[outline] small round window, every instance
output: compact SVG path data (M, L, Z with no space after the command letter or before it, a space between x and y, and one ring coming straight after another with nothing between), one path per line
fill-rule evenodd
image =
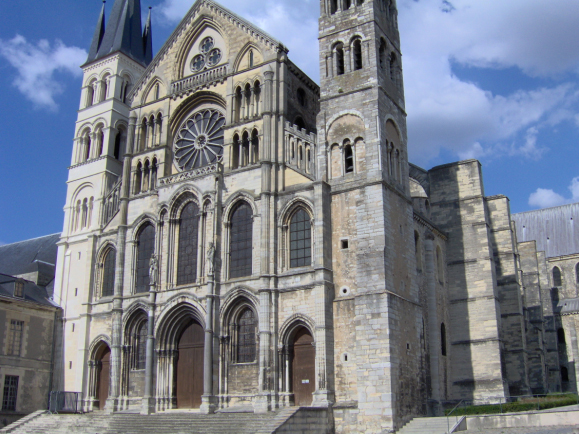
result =
M205 56L201 55L196 55L193 59L191 63L191 70L194 72L200 71L205 65Z
M214 41L212 37L207 37L202 40L200 47L201 52L205 53L205 54L209 52L214 46Z
M221 52L220 50L216 48L211 51L208 57L208 61L207 62L209 66L213 66L217 64L221 59Z

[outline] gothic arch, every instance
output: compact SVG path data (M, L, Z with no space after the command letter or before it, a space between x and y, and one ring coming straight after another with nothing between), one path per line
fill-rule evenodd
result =
M284 205L280 211L278 219L278 225L281 226L285 225L293 214L296 209L300 207L304 209L310 216L312 220L315 218L314 211L314 206L308 199L301 197L294 198Z
M105 70L101 71L98 78L102 80L105 76L109 75L110 76L114 75L114 71L110 68L106 68Z
M279 334L280 340L284 345L288 345L296 330L300 327L305 327L310 333L314 340L315 345L315 322L308 316L300 313L296 313L287 318L279 329Z
M209 17L205 16L201 16L192 26L184 40L183 40L175 58L173 73L173 77L178 80L186 76L185 71L186 67L185 63L192 48L194 43L201 34L208 28L210 28L219 34L227 44L226 39L222 36L227 33L225 32L218 23Z
M93 339L89 347L89 359L93 361L101 350L102 344L107 345L110 349L112 346L112 339L108 335L104 334L100 334Z
M403 138L402 132L398 123L394 117L390 114L387 114L384 119L383 122L383 130L384 132L386 128L386 124L387 124L389 120L393 125L397 131L399 138L402 144Z
M140 310L146 315L148 311L148 307L144 301L140 300L136 300L128 306L124 311L122 323L122 330L127 330L127 324L133 319L135 314Z
M253 216L257 216L259 213L258 209L255 203L255 199L251 193L246 190L240 190L235 193L229 197L223 206L223 217L224 215L223 222L225 223L230 221L231 216L231 212L235 207L238 202L243 201L247 202L252 209Z
M366 130L369 129L369 125L366 122L362 113L356 110L344 110L334 115L327 121L326 126L326 130L328 133L336 120L345 115L352 115L360 118Z
M93 73L85 82L84 87L86 87L90 85L95 81L97 81L99 80L99 76L95 73Z
M141 104L145 104L149 98L150 94L155 91L155 86L158 85L160 86L159 93L159 99L162 99L164 92L166 95L166 89L167 87L163 80L158 76L154 76L149 82L148 84L142 92L140 100ZM153 101L157 101L157 98L154 98Z
M137 241L136 238L145 224L150 224L156 229L157 222L156 217L149 213L145 213L140 216L133 222L131 226L133 230L132 237L133 241Z
M175 211L179 206L183 204L183 200L188 201L189 197L193 197L193 199L201 210L201 200L198 198L201 198L203 194L196 185L191 184L182 186L172 194L166 206L172 219L175 215Z
M223 325L226 325L225 318L227 313L231 310L233 306L238 303L238 300L244 298L250 301L255 310L257 315L257 308L259 305L259 298L255 295L255 291L249 287L245 286L238 286L229 291L226 295L221 305L220 310L220 316L222 320Z
M260 50L256 44L252 42L247 42L243 47L238 53L233 63L233 72L238 72L240 65L242 60L249 51L252 50L255 52L259 53L263 59L263 55L262 50Z
M181 294L178 298L174 299L173 302L168 302L159 316L156 326L155 335L156 337L157 349L161 350L174 349L176 346L178 338L184 322L183 320L188 317L194 319L205 329L205 312L197 301L192 299L185 294Z

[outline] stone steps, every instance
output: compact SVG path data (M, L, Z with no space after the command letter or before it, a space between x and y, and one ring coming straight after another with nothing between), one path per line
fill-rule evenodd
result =
M428 418L415 418L401 428L396 434L447 434L450 428L451 431L454 425L454 420L450 421L450 426L446 417L434 417Z
M256 434L271 434L276 432L280 426L285 425L298 415L301 409L294 407L264 414L244 413L222 413L207 415L196 413L184 413L172 412L162 413L145 416L139 414L119 413L109 415L98 412L83 414L63 414L59 415L45 414L36 417L25 423L4 428L1 432L20 434L131 434L159 434L163 433L188 434L237 434L241 433ZM307 418L311 423L306 430L300 430L300 432L317 433L327 433L326 419L307 414Z

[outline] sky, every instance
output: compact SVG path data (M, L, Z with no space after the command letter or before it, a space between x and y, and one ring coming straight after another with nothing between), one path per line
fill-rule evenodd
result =
M482 162L486 196L503 194L509 197L513 213L579 201L579 24L579 8L576 0L398 0L398 5L408 130L409 161L426 169L462 159L477 158ZM79 106L82 72L79 66L84 63L102 4L100 0L0 1L0 225L0 245L62 231L67 169L70 164L76 115ZM291 59L319 84L317 33L318 0L222 0L221 4L256 24L286 45ZM154 47L155 54L191 6L194 0L141 0L144 15L152 6ZM106 6L107 18L114 1L109 0Z

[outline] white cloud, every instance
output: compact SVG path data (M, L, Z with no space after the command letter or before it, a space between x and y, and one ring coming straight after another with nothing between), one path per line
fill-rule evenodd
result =
M462 157L477 148L477 155L498 156L517 154L531 158L540 158L542 146L516 136L530 128L543 128L571 119L579 98L574 84L562 83L562 74L569 71L579 72L579 52L573 43L579 39L579 10L576 6L576 0L558 0L547 4L540 0L451 0L451 7L439 0L399 0L398 5L404 68L409 144L411 156L420 164L425 164L444 147ZM530 76L550 77L558 85L537 89L516 91L506 96L494 95L477 84L463 81L452 73L453 62L472 67L502 69L514 67ZM513 142L508 147L496 143Z
M58 79L58 73L67 72L79 77L82 73L79 67L87 59L87 51L76 47L68 47L58 40L52 45L46 40L41 40L35 45L27 41L23 36L18 35L10 40L0 40L0 55L6 59L13 67L17 69L18 73L13 83L18 89L23 94L38 107L56 110L58 106L54 98L63 92L63 86Z
M562 205L564 204L578 202L579 200L579 177L574 177L568 187L572 197L568 199L550 189L539 188L529 196L528 205L540 208L545 208Z

